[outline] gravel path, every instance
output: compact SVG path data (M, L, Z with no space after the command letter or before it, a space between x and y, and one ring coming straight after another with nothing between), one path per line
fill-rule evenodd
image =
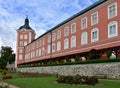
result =
M1 83L0 81L0 86L4 86L2 87L8 86L10 88L20 88L20 87L7 83L2 81Z

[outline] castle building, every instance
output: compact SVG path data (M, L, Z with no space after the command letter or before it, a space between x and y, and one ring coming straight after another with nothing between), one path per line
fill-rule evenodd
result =
M17 46L16 61L16 65L18 66L23 65L40 64L41 62L45 64L49 64L52 61L57 63L60 62L65 62L66 58L69 61L74 61L77 56L79 60L87 60L92 58L88 56L92 56L95 60L97 58L102 59L107 58L106 56L106 52L110 51L116 56L114 57L119 57L120 55L120 9L120 1L118 0L100 0L85 9L74 15L68 19L57 25L42 35L35 39L35 32L29 25L29 20L27 17L25 20L25 24L18 29L17 32Z

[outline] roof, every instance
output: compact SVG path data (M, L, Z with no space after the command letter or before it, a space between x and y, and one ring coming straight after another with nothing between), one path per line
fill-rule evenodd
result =
M31 30L33 34L34 33L35 35L35 31L29 26L29 20L27 16L26 18L23 26L20 26L18 30L22 30L24 28L27 30Z
M60 23L54 27L49 30L45 33L40 36L36 39L31 42L33 42L38 39L51 32L57 28L72 20L77 17L85 13L98 6L105 2L109 1L107 0L100 0L96 2L83 10L79 12L71 17Z

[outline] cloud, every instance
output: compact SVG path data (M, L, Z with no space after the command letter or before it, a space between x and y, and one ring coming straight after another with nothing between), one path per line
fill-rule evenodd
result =
M65 20L71 16L78 12L84 8L85 8L94 2L99 0L96 0L61 0L28 0L30 1L22 0L0 0L0 47L4 45L5 46L9 46L13 48L14 52L16 52L16 34L17 34L16 30L21 26L24 24L24 20L26 16L26 12L27 10L30 22L31 27L36 31L36 38L61 22Z

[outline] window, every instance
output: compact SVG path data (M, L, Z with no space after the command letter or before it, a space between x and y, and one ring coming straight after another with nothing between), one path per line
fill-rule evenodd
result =
M87 44L88 42L88 36L87 32L83 32L81 35L81 45Z
M21 48L20 47L19 53L23 53L23 49Z
M45 39L43 37L42 42L42 46L44 46L45 42L44 44Z
M69 27L67 25L64 29L64 36L68 36L69 34Z
M60 39L61 37L61 30L57 31L57 39Z
M71 33L75 33L76 31L76 23L72 23L74 24L71 24Z
M92 14L91 17L91 25L94 25L98 23L98 12L96 12Z
M81 19L81 29L83 29L87 28L87 17L85 17Z
M98 28L94 28L93 30L92 28L91 35L91 42L95 42L98 41Z
M37 40L36 42L36 48L40 47L39 46L39 44Z
M36 56L37 58L39 54L39 50L37 48L36 52Z
M43 56L44 54L44 47L42 47L41 55Z
M55 52L55 43L53 43L52 46L52 52Z
M22 54L19 55L19 60L22 60Z
M41 49L39 49L39 56L41 56Z
M20 46L23 46L23 41L20 41Z
M61 49L61 42L59 40L57 43L57 51L60 51Z
M24 46L28 45L27 44L27 41L24 41Z
M76 47L76 36L72 36L71 39L71 47Z
M48 45L47 53L50 54L51 50L50 52L50 45Z
M117 16L117 3L114 3L108 6L108 18L112 18L116 16Z
M23 39L23 34L20 34L20 39Z
M64 41L64 49L68 49L69 45L69 41L67 37Z
M52 41L55 41L56 38L56 34L54 32L52 35Z
M25 34L24 37L24 39L27 39L27 34Z
M51 41L51 35L49 35L48 38L48 43L52 42Z
M118 36L118 22L117 21L113 21L109 23L108 26L108 38L109 38L113 37Z

